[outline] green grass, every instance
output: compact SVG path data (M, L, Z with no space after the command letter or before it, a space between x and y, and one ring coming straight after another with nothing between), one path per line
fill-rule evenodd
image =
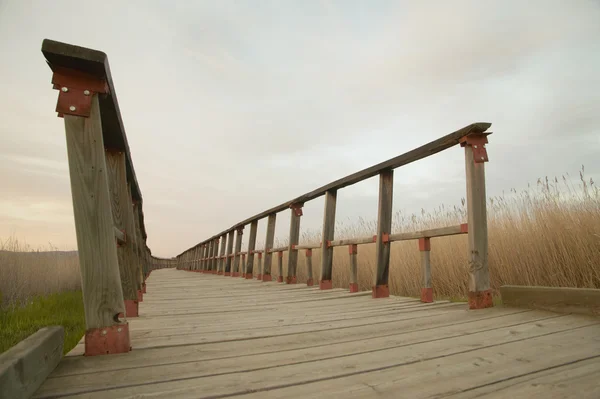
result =
M64 353L70 351L80 340L85 332L85 321L82 295L82 291L73 291L53 294L28 300L26 305L18 307L11 307L0 310L0 353L7 350L43 327L55 325L60 325L64 327L65 335Z

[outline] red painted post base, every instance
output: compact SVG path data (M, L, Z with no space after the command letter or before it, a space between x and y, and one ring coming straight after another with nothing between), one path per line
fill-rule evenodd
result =
M218 275L223 275L223 272L222 271L218 271L217 274Z
M314 286L314 279L312 278L308 279L307 280L306 285L309 286Z
M319 288L322 290L332 289L332 280L320 280L319 283Z
M138 300L138 302L143 302L143 294L142 290L137 290Z
M389 289L388 285L381 285L377 286L373 286L372 289L372 298L385 298L389 297Z
M129 329L128 323L124 323L109 327L88 329L85 334L85 356L93 356L110 354L125 353L131 351Z
M258 274L257 276L257 280L262 280L262 274Z
M142 292L144 295L147 291L146 287L146 283L144 282L142 285Z
M297 282L297 277L295 276L287 276L286 279L286 284L296 284Z
M421 302L426 303L432 303L433 301L433 292L432 288L422 288L421 293Z
M231 276L231 272L224 272L224 276L227 277Z
M356 283L350 283L349 285L349 289L350 293L354 293L358 292L358 284Z
M265 282L272 282L272 276L269 274L263 274L262 277L262 281Z
M251 273L246 273L245 275L245 279L253 279L253 274Z
M138 317L139 315L139 303L138 301L130 300L124 300L125 310L125 317ZM138 293L140 292L139 290Z
M283 282L283 276L278 276L277 278L277 282L281 282L279 283Z
M232 277L240 277L240 273L238 272L232 272Z
M468 293L468 297L469 309L481 309L486 308L493 307L493 303L492 294L491 290L485 290L487 291L471 292Z

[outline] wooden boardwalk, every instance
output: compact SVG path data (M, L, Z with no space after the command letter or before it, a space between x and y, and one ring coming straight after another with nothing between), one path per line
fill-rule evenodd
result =
M165 269L154 271L147 282L148 291L140 305L140 317L129 319L133 350L126 354L84 357L82 347L77 347L64 359L36 393L35 398L65 397L100 398L221 398L242 396L246 398L369 397L410 398L454 397L459 398L547 398L551 397L600 398L600 318L500 307L469 311L466 304L440 302L424 304L413 298L393 297L372 300L371 292L351 293L343 289L323 290L301 284L291 285Z

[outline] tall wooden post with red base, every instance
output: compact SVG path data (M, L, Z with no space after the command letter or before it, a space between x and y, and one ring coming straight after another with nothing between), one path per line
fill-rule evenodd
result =
M486 147L488 133L480 133L466 136L460 141L465 150L466 183L468 219L468 242L469 290L468 300L470 309L479 309L493 306L488 265L488 242L485 175L485 162L489 162Z
M131 349L128 322L119 320L118 316L126 311L124 303L118 259L106 161L99 95L110 96L107 81L111 78L105 53L45 40L42 50L53 72L52 82L59 95L56 111L64 119L72 197L80 266L86 326L85 339L85 355L89 356L127 352ZM74 68L90 64L100 65L93 73ZM87 64L79 62L81 57L89 59Z

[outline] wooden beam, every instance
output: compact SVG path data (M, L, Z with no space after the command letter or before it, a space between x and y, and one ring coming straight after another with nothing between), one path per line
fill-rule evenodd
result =
M235 232L231 230L228 234L228 238L226 254L225 271L224 275L227 276L231 275L231 270L232 260L231 256L233 252L234 236Z
M331 247L344 246L351 245L366 244L375 242L375 241L372 235L368 237L352 238L348 239L334 240L330 242L329 246Z
M264 252L263 277L262 281L272 281L271 272L272 258L272 254L269 250L273 248L275 231L276 221L276 214L274 213L269 215L268 214L267 228Z
M251 224L249 237L247 255L248 253L247 264L245 270L245 278L252 279L253 275L254 253L255 248L256 244L258 224L258 221L253 221Z
M112 215L115 228L123 232L127 232L133 237L133 221L131 216L130 203L130 197L127 188L126 163L125 154L122 152L107 150L105 154L107 169L108 183L111 200ZM130 317L138 317L138 301L139 297L137 283L137 271L136 258L132 244L132 238L124 238L123 242L117 246L117 251L125 308L125 316Z
M465 224L458 225L445 227L425 230L413 232L402 233L396 234L392 234L388 237L390 242L397 241L410 240L424 238L431 238L454 235L464 234L468 234L468 226L469 225Z
M227 241L227 236L225 233L221 238L221 243L218 262L217 271L218 274L224 274L224 268L225 264L224 257L226 249Z
M300 224L302 213L302 204L293 204L290 210L291 212L290 227L288 249L288 267L286 279L286 284L295 284L297 280L296 271L297 267L298 255L297 249L294 248L299 242L300 228Z
M0 397L15 399L30 399L37 390L56 367L62 358L64 338L64 329L60 326L51 326L40 329L0 355Z
M317 249L321 248L322 243L315 243L313 244L300 244L295 246L295 249L300 250L313 249Z
M235 248L234 252L233 271L232 276L235 277L240 277L240 255L242 244L243 227L240 228L236 230Z
M337 190L327 191L325 198L322 234L321 253L321 274L319 284L320 289L331 289L332 287L333 248L329 246L329 242L334 239L335 221L336 206Z
M571 313L595 316L600 316L600 289L560 287L522 286L508 285L500 286L500 291L502 302L504 306L546 310L561 313Z
M378 216L376 246L376 271L372 293L372 298L382 298L389 297L389 285L388 287L389 271L390 247L389 236L391 232L392 216L393 190L393 170L388 170L380 173L379 186L379 193Z
M91 113L89 118L68 115L64 115L67 148L75 224L77 238L86 324L85 350L88 355L100 354L100 344L103 339L119 344L108 348L109 353L129 352L129 326L118 319L118 315L125 312L124 302L114 234L114 229L106 168L98 95L92 95Z
M473 148L478 146L476 139L474 143L468 141L464 143L465 152L466 179L468 226L468 261L470 278L469 283L469 309L492 308L493 304L488 265L488 239L485 178L485 163L475 158L474 149L476 153L481 148Z

